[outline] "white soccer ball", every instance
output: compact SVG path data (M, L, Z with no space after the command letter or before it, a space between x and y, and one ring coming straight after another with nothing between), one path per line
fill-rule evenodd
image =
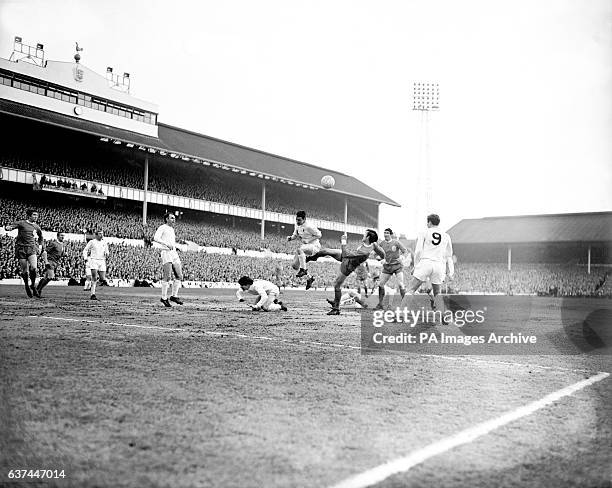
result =
M333 176L329 175L326 175L321 178L321 184L324 188L329 189L334 187L335 185L335 180Z

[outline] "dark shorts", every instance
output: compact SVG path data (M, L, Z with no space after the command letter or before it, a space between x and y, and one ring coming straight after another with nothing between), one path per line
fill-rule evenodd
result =
M58 265L58 263L53 261L48 261L45 267L46 270L50 270L55 271Z
M392 275L401 271L402 271L403 267L404 266L400 263L396 263L398 264L384 264L383 267L382 273L390 275Z
M35 246L24 246L20 245L15 247L15 255L16 259L20 260L21 259L28 259L30 255L31 256L33 255L37 255L37 247Z
M349 258L343 258L341 262L340 271L343 275L348 276L356 270L364 261L363 259Z

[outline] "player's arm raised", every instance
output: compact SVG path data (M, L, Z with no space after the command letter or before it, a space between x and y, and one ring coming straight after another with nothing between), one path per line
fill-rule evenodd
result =
M373 250L380 258L385 259L386 254L385 253L384 249L376 242L374 242L373 245Z
M342 234L341 237L341 255L343 258L346 257L353 257L354 253L347 252L347 234Z

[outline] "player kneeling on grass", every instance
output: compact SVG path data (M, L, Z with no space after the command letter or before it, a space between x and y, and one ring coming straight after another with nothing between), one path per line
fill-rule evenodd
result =
M251 307L253 311L287 311L287 309L278 298L280 291L278 287L269 281L265 280L254 280L248 276L244 276L239 279L240 290L236 293L240 301L246 301L249 295L259 297L258 301Z

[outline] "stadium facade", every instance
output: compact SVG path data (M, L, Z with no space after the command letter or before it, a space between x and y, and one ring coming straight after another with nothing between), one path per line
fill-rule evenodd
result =
M144 225L151 205L176 212L202 212L236 222L248 222L259 229L263 240L267 232L281 232L281 228L294 225L294 210L305 209L311 216L311 220L322 229L339 233L360 234L368 227L377 228L380 204L399 206L396 202L355 178L342 173L232 143L159 122L159 108L155 104L137 99L129 93L130 74L118 76L109 68L105 77L81 65L78 48L74 63L45 60L42 46L30 47L16 37L12 59L0 59L0 119L6 136L0 168L1 185L15 193L27 192L25 185L34 189L91 199L121 201L141 213ZM187 179L192 191L185 192L151 188L150 171ZM106 174L96 180L82 177L88 167L96 174L105 171L118 175L113 179ZM333 189L323 189L320 182L323 175L332 175L336 181ZM50 180L69 181L69 185L45 185ZM139 177L130 179L121 174L122 170ZM69 175L60 168L72 167Z
M612 265L612 212L556 214L494 217L462 220L448 231L453 241L454 251L459 262L507 263L507 269L511 271L513 263L543 263L574 264L584 266L590 275L592 265Z

